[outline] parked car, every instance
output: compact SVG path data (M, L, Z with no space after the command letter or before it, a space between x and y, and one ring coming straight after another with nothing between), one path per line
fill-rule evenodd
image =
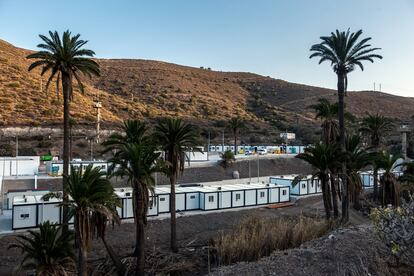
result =
M246 150L245 153L245 155L251 155L254 153L250 150Z
M263 155L267 154L267 150L265 149L258 149L258 151L257 151L259 155Z

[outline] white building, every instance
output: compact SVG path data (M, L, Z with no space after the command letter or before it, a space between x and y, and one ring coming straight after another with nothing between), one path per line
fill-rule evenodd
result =
M18 156L16 157L0 157L0 177L9 176L26 176L30 175L30 176L38 174L39 167L40 163L40 156Z
M290 194L295 196L299 196L315 194L322 193L322 190L320 180L316 178L312 179L311 175L306 176L299 181L296 185L293 185L293 180L299 175L281 175L279 176L273 176L269 178L269 182L273 184L286 185L290 187Z
M99 160L95 161L90 161L74 160L70 162L69 172L70 174L70 167L72 166L84 170L90 165L92 165L92 168L98 167L102 170L100 171L107 173L109 163L106 161ZM46 171L48 175L55 176L61 176L63 173L63 161L59 160L61 161L47 161L46 164Z

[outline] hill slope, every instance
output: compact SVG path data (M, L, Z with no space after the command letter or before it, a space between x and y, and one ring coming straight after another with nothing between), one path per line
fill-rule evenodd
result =
M273 126L273 130L289 128L297 124L308 126L316 124L308 106L319 97L326 97L334 101L336 97L334 90L292 83L250 73L220 72L149 60L103 59L97 59L102 71L101 77L90 80L85 79L87 85L85 94L76 92L72 108L72 113L79 124L92 124L95 120L95 111L92 103L98 96L102 104L102 117L104 126L111 127L127 118L139 118L152 119L173 115L180 116L203 125L238 115L248 119L253 125L263 129ZM21 125L53 125L61 123L62 111L62 97L57 97L55 82L49 87L49 91L45 91L46 76L41 80L39 71L27 72L30 62L24 58L30 51L18 48L0 39L0 121L2 125L10 126ZM414 112L414 98L408 98L370 91L350 92L346 100L348 110L359 116L367 112L378 112L387 116L407 120Z

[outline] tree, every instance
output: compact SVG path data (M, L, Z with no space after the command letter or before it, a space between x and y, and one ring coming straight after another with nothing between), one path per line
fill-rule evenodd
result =
M70 102L73 97L73 88L72 81L74 77L78 84L80 91L84 92L84 86L81 80L81 74L92 77L92 75L99 76L100 72L98 63L87 57L92 57L95 55L94 51L82 48L88 41L80 40L80 34L72 36L70 31L66 30L63 34L61 39L57 31L53 32L49 31L49 37L42 35L38 36L44 41L36 47L43 49L27 56L28 59L36 59L28 68L29 71L41 66L41 75L51 72L46 84L46 91L51 83L56 78L57 91L61 81L63 96L63 123L64 127L63 140L63 199L66 203L68 200L65 182L65 177L67 177L69 172L70 152L69 148L70 108ZM64 229L67 230L68 226L68 211L65 207L63 213L63 219Z
M167 167L166 173L170 180L171 192L170 191L171 237L171 248L174 253L178 251L176 236L176 208L175 187L178 176L184 172L184 165L189 156L186 156L186 152L200 151L197 147L198 143L197 138L197 134L194 130L191 124L184 123L180 118L168 118L166 120L159 122L155 129L155 137L161 149L164 153Z
M319 103L309 106L315 110L316 114L315 118L323 120L321 125L322 131L322 141L326 144L331 144L336 143L338 135L338 125L337 121L338 117L338 103L331 104L326 98L319 98L317 102Z
M342 158L341 153L338 148L336 144L330 144L319 143L312 147L305 149L305 152L298 155L295 157L303 160L308 163L313 167L314 171L311 178L319 178L321 182L322 188L323 201L327 219L331 217L329 186L329 177L332 172L331 168L335 166L339 167Z
M228 150L223 153L220 154L221 160L221 165L225 168L226 168L232 164L235 160L235 157L232 151L230 150Z
M147 135L147 128L144 123L137 121L126 121L123 128L125 134L113 134L107 141L103 143L106 147L106 151L113 150L113 156L108 160L112 164L109 169L111 177L126 177L133 190L133 196L134 220L136 227L136 235L135 250L134 254L137 258L137 267L136 271L137 275L144 275L144 271L145 257L144 253L145 245L145 226L147 222L147 217L148 207L153 203L150 199L152 194L155 181L152 174L162 170L163 165L159 160L161 153L157 151L156 145Z
M368 136L370 141L370 145L374 150L378 151L382 141L388 132L392 130L393 126L392 120L388 118L378 114L374 115L370 114L363 118L361 124L360 131L364 134ZM374 200L378 200L378 170L374 167L373 173L374 177L373 194Z
M74 215L74 223L75 235L78 247L78 275L83 276L89 275L87 265L88 252L95 227L93 221L94 214L100 214L113 221L118 216L115 208L111 207L113 203L120 208L120 202L116 195L110 182L100 170L98 167L92 168L91 164L84 170L71 166L71 174L65 178L67 189L67 194L71 197L71 201L61 203L70 209L70 215ZM61 194L52 192L44 196L45 199L53 197L58 198L62 198Z
M54 276L57 275L67 275L75 270L75 265L73 247L74 249L73 238L73 233L69 231L62 231L62 227L50 224L51 222L47 221L39 225L39 231L28 230L28 234L21 234L16 237L16 243L11 244L7 249L16 248L20 249L23 255L23 259L20 265L19 269L24 270L35 270L36 275Z
M372 155L366 149L362 147L361 142L361 137L358 135L354 135L350 136L347 136L346 143L347 157L346 155L347 171L347 178L349 185L349 191L351 200L354 204L354 208L358 210L361 208L360 203L360 195L362 191L363 187L362 181L360 176L359 171L363 169L367 166L372 163Z
M378 169L382 169L385 171L380 178L381 190L380 195L381 193L381 200L382 206L386 206L389 204L396 206L399 206L400 202L400 185L396 177L393 172L394 169L400 165L396 165L396 161L401 157L397 155L395 156L390 155L390 154L385 152L381 152L376 155L375 160L375 167Z
M363 62L367 61L374 62L375 58L383 59L381 55L373 53L381 48L369 48L372 46L368 43L371 39L370 37L362 39L358 41L362 33L362 29L354 33L336 30L336 33L332 32L330 36L325 36L319 37L323 42L313 45L309 51L314 52L310 55L310 59L315 57L320 58L319 63L326 61L330 62L333 69L337 76L338 104L339 138L341 151L345 153L345 136L344 113L344 96L347 89L348 81L347 75L354 70L357 65L363 71ZM348 187L345 176L346 170L345 161L342 165L342 181L344 188L344 197L342 201L342 215L345 222L349 219L348 207L349 209Z
M233 117L235 118L231 118L228 123L228 127L232 132L234 139L234 155L237 155L237 139L240 129L244 127L244 121L239 117Z

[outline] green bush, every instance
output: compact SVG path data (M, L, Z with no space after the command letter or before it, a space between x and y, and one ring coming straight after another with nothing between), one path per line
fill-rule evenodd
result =
M397 264L404 263L412 267L412 261L414 258L414 197L411 195L409 200L403 200L401 207L391 207L374 209L371 213L371 219L373 220L376 231L380 238L389 249L392 254L396 259Z

